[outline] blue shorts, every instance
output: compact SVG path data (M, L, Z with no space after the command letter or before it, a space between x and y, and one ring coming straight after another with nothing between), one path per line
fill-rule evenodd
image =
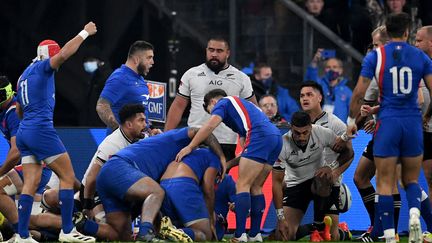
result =
M44 167L42 171L41 179L36 191L36 194L41 194L44 192L45 188L45 187L48 183L50 179L52 174L52 170L47 167ZM24 182L22 167L20 166L21 167L16 167L14 168L23 182Z
M48 127L44 127L40 129L23 129L19 128L16 137L16 142L17 146L20 151L22 157L28 156L32 155L35 156L37 161L41 161L52 156L62 154L66 152L66 150L62 142L58 136L56 130L53 128Z
M281 151L283 142L281 134L275 135L270 135L256 134L252 133L250 137L249 144L248 143L240 156L262 163L267 163L273 165L277 159Z
M391 117L378 120L374 137L373 154L377 157L415 157L421 155L423 152L423 133L421 116L417 117Z
M130 203L126 202L124 198L129 188L142 178L148 176L123 159L118 157L114 157L107 161L102 167L96 179L96 189L102 202L104 209L106 213L122 211L130 211L131 207Z
M197 183L193 178L185 177L181 177L177 178L167 179L161 181L160 185L165 191L165 197L161 209L162 213L170 218L174 221L181 221L186 228L195 221L202 219L209 219L209 215L202 191Z

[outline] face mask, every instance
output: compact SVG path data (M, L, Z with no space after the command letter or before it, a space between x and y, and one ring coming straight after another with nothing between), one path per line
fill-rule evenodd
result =
M327 73L326 71L325 77L326 75L327 79L331 81L336 79L340 77L340 74L337 72L330 70Z
M262 80L262 81L264 85L267 90L270 89L271 86L273 81L272 77L269 77L269 78Z
M83 65L86 72L91 73L95 72L97 70L98 66L98 62L96 61L88 61L90 62L85 62Z

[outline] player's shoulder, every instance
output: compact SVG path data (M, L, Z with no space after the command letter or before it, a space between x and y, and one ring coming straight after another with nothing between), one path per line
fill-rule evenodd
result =
M342 132L346 130L346 124L339 118L333 114L328 114L328 120L329 126L327 126L337 134L342 131Z
M189 69L184 73L183 77L195 77L206 76L207 67L206 67L205 63L195 66Z
M232 65L229 65L226 69L221 71L221 73L222 73L229 78L230 76L234 78L239 78L243 80L250 80L249 76L247 75L243 72Z
M329 128L327 128L319 125L313 124L312 125L311 136L315 136L319 138L323 138L323 136L327 136L329 134L335 133Z
M117 129L109 135L103 140L99 146L99 149L110 147L122 147L126 144L128 144L130 143L127 138L123 135L120 129Z

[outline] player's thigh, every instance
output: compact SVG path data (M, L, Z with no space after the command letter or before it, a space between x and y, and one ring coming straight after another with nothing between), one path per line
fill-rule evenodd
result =
M145 200L148 196L152 194L157 194L162 196L161 201L163 198L164 192L160 185L151 178L147 176L145 176L140 179L131 186L127 191L125 195L125 199L129 201L141 200Z
M374 161L367 158L368 157L362 156L359 161L357 167L355 171L354 178L355 185L359 188L364 188L370 185L370 181L373 177L375 174L376 169Z
M23 185L23 181L22 178L15 169L12 169L4 176L0 178L0 188L2 188L2 192L10 196L16 195L21 193Z
M377 181L376 179L377 189L378 193L384 195L391 195L393 190L395 180L397 179L396 172L396 166L398 159L397 157L375 157L374 159L377 170Z
M418 155L420 156L412 157L403 157L401 158L402 168L402 181L405 186L410 183L415 183L417 182L421 167L422 155Z
M112 229L111 231L109 227L106 227L105 234L110 236L111 237L106 237L112 240L131 241L131 234L132 230L131 225L131 217L129 212L120 211L116 212L106 213L106 222ZM113 229L116 232L112 232Z
M253 183L251 189L251 194L254 195L258 195L262 194L262 188L269 174L272 169L272 166L268 164L265 164L263 169Z
M56 158L52 157L49 157L53 159L52 161L45 161L48 165L54 172L58 176L61 181L63 181L67 180L68 183L72 183L72 186L75 178L75 176L74 171L72 165L71 160L67 152L66 152L59 155L55 155Z
M288 224L288 237L291 239L295 239L295 236L302 219L303 219L304 213L304 211L299 209L285 206L282 208L284 209L285 219L287 220Z
M246 187L248 187L246 189L250 190L250 186L252 185L254 181L265 167L264 163L255 161L255 160L250 159L248 158L242 157L240 158L239 167L239 174L236 186L238 192Z

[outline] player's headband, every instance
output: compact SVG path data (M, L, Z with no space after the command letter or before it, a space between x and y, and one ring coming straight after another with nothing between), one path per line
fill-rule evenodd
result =
M6 87L0 88L0 105L1 105L10 98L14 95L14 91L12 90L12 86L10 82Z

